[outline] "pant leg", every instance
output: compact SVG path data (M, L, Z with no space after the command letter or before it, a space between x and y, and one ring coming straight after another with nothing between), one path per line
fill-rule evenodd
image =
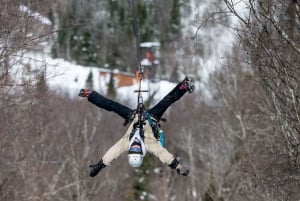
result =
M94 91L88 95L88 101L97 106L108 111L112 111L116 113L125 119L128 119L133 111L133 110L117 102L111 100L105 97Z
M125 153L127 151L128 153L129 140L130 139L126 138L124 136L116 143L106 152L102 158L103 162L106 166L110 165L111 162L116 159L121 155Z
M171 91L160 101L153 107L147 111L151 114L156 118L159 120L162 116L164 112L168 109L169 106L178 100L187 92L186 89L181 88L180 85L182 85L182 83L180 83L175 87L174 87L172 91Z
M130 125L125 133L119 141L112 146L104 155L102 158L104 164L106 165L110 165L111 162L116 159L121 155L127 152L128 152L129 148L129 140L130 134L133 128L133 123L130 124L132 125Z
M152 130L149 124L147 122L145 129L145 134L144 132L145 138L145 140L144 141L146 150L153 154L155 156L159 158L162 163L169 165L172 163L175 158L175 156L169 152L166 148L162 147L160 143L153 135Z

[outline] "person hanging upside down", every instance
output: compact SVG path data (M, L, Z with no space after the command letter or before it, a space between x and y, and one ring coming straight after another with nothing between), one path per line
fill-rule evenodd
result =
M159 134L161 130L159 122L162 118L162 116L169 106L178 100L187 92L192 93L196 89L190 77L187 77L178 84L161 100L153 107L149 110L139 107L135 110L129 108L119 103L106 98L95 91L85 89L81 89L79 93L79 97L86 97L88 101L97 106L108 111L112 111L125 119L125 125L130 122L130 124L125 133L103 156L98 163L90 165L90 176L93 177L99 173L101 169L111 164L112 161L128 151L128 163L133 167L140 167L143 161L143 158L147 151L159 158L161 162L168 165L171 169L175 169L178 174L185 176L189 175L189 170L181 165L175 156L166 149L161 142L160 135ZM137 114L143 114L141 119Z

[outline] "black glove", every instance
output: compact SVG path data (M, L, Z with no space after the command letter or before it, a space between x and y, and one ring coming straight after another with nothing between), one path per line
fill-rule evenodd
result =
M178 164L176 168L176 172L181 175L186 176L189 174L189 169L186 169L188 168L181 166L183 165Z
M89 166L91 170L90 169L90 174L88 174L92 177L95 177L100 171L100 170L105 167L107 166L103 163L102 158L97 164L93 164Z
M189 174L189 170L181 165L177 159L175 157L174 159L171 163L170 165L169 163L169 167L171 167L171 169L176 169L176 172L181 175L186 176Z

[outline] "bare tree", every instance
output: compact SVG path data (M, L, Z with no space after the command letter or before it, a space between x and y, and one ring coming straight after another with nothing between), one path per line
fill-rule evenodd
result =
M265 162L258 165L254 166L259 176L256 178L257 184L261 189L265 188L264 192L269 195L265 200L274 197L286 200L294 200L298 195L296 189L299 184L299 179L295 176L299 170L299 120L299 70L298 66L299 60L299 34L296 30L299 25L299 1L282 1L278 0L262 1L259 0L255 1L242 1L249 10L246 15L238 10L236 1L224 1L231 13L239 19L241 27L236 30L239 37L242 49L246 56L237 59L246 64L253 70L253 78L259 81L264 88L266 97L261 103L257 103L260 107L259 114L263 114L265 119L269 124L260 134L261 140L268 149L263 151L265 158L257 154L250 154L249 158L255 157ZM254 146L250 144L247 146Z
M244 47L249 55L252 66L263 80L276 113L274 115L278 120L282 134L286 139L287 150L292 160L296 163L298 154L299 134L299 86L299 71L298 67L300 48L297 42L299 35L296 30L299 22L296 17L299 16L299 5L297 1L290 1L286 2L280 1L251 1L247 2L250 9L250 14L248 19L244 19L235 9L233 4L226 1L233 13L240 19L245 30L247 30L246 34L242 34L242 39Z

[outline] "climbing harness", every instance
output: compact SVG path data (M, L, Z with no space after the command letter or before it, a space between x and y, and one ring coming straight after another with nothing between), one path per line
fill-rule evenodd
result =
M152 129L152 131L156 139L160 141L160 143L164 148L165 146L165 136L163 131L160 127L159 123L155 120L153 120L153 119L149 113L147 111L145 114L145 117L147 120Z

